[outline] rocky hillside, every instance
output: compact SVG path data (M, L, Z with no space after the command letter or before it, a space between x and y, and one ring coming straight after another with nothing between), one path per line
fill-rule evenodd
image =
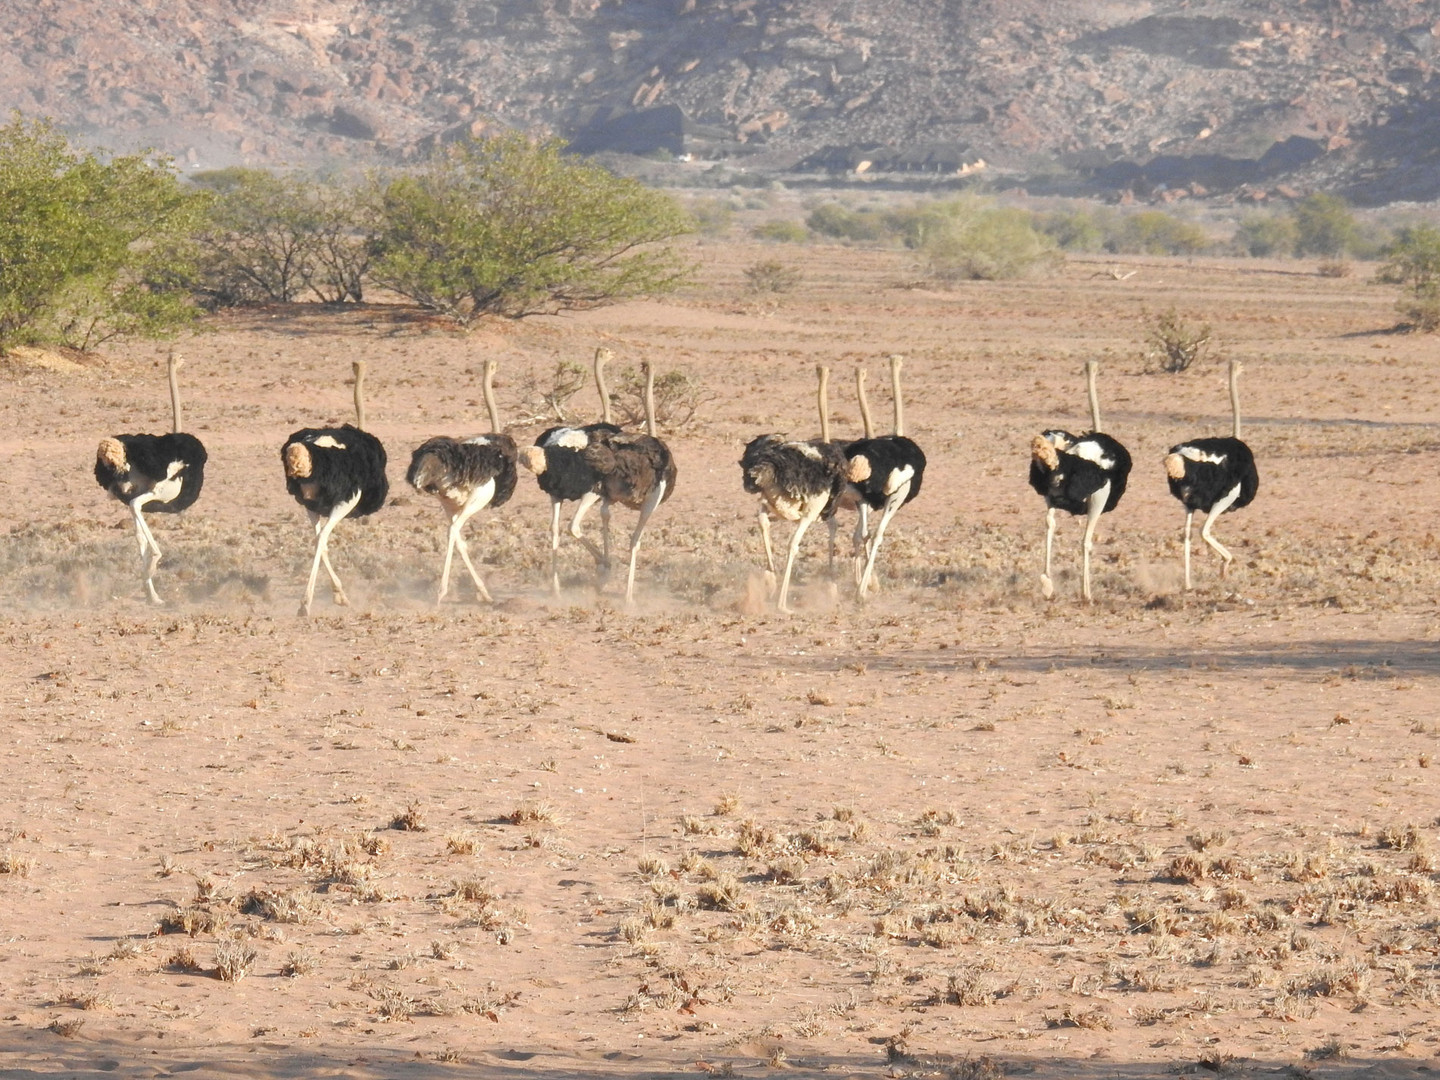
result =
M707 133L709 151L746 155L746 167L783 172L825 148L903 147L919 143L963 146L996 167L1034 176L1080 176L1099 188L1262 196L1280 182L1338 189L1363 202L1440 196L1440 100L1433 66L1440 55L1440 25L1433 6L1408 0L1198 0L1144 3L1103 0L432 0L0 0L0 105L52 116L90 140L116 147L157 146L193 167L395 159L420 154L437 138L507 126L594 136L597 120L662 105L678 106Z

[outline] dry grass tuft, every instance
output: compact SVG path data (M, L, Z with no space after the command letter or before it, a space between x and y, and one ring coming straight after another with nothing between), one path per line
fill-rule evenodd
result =
M412 802L402 811L393 816L389 824L390 829L404 831L424 831L428 828L423 813L417 802Z
M215 973L217 978L225 982L238 982L248 974L256 961L258 954L254 947L244 942L230 940L220 942L215 949Z
M24 878L29 877L34 867L35 863L33 858L17 854L11 849L7 849L0 853L0 874L12 875Z

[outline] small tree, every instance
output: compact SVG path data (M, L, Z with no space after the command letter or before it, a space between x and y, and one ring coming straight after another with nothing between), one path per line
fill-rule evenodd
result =
M1056 259L1053 241L1033 228L1030 215L1020 210L992 207L972 198L962 198L943 204L916 243L932 276L941 279L995 280L1020 276L1040 263Z
M1337 196L1317 192L1296 203L1293 213L1297 239L1296 247L1298 254L1318 256L1338 260L1349 252L1359 237L1358 225L1346 202Z
M1189 326L1172 306L1169 310L1151 318L1146 340L1159 353L1161 370L1170 373L1183 372L1204 356L1212 341L1212 332L1209 325Z
M487 313L516 318L596 305L677 288L689 269L663 242L690 231L694 223L671 198L581 159L567 156L558 140L535 142L515 134L447 146L422 170L392 181L381 191L371 267L373 279L418 303L465 324Z
M1247 215L1243 218L1235 234L1235 244L1249 255L1256 258L1293 256L1298 240L1298 231L1293 217L1258 213Z
M195 222L200 203L184 191L167 163L139 156L103 157L75 150L48 120L28 121L16 112L0 132L0 353L13 344L54 342L84 349L121 334L165 334L196 315L182 286L185 238Z
M327 304L361 299L369 254L368 228L373 216L365 199L352 187L322 185L300 177L277 175L264 170L233 168L197 175L196 182L214 193L207 225L197 236L202 251L195 288L215 306L272 301L289 302L308 296Z
M1421 225L1401 228L1383 252L1386 261L1377 272L1377 280L1383 283L1404 285L1416 289L1428 289L1440 283L1440 230L1433 226Z
M1387 260L1377 273L1377 280L1386 283L1403 285L1404 289L1396 305L1405 326L1417 331L1429 333L1440 328L1440 230L1428 224L1402 228L1384 252Z

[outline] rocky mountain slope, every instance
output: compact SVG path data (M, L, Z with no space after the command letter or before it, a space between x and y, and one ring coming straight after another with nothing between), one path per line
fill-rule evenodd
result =
M1038 175L1070 170L1102 188L1262 194L1280 178L1342 190L1363 202L1440 196L1440 96L1433 68L1440 53L1440 18L1432 6L1407 0L1064 0L386 0L0 0L0 106L52 116L88 139L114 147L157 146L192 167L401 159L422 153L435 139L511 125L573 136L599 115L670 104L727 138L753 169L785 170L825 147L903 146L919 142L964 145L993 165Z

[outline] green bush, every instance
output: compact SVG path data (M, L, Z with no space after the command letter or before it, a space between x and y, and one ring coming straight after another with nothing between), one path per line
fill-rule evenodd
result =
M371 270L372 279L423 306L466 324L487 313L515 318L591 306L676 288L690 270L664 242L693 229L693 222L673 199L585 160L566 155L559 140L533 142L518 133L446 146L421 170L391 181L380 191Z
M1237 247L1252 257L1286 257L1294 255L1298 240L1298 230L1293 217L1268 214L1251 214L1244 217L1236 231L1234 241Z
M1036 228L1054 241L1064 251L1093 252L1101 250L1107 236L1107 222L1094 212L1081 210L1066 210L1037 214L1034 224Z
M802 224L792 221L769 221L752 228L752 234L755 238L767 241L786 243L803 243L809 240L810 233Z
M1440 328L1440 284L1432 283L1421 286L1410 286L1397 302L1396 307L1402 318L1402 326L1417 332L1431 333Z
M853 211L837 203L828 203L816 208L807 218L806 224L812 231L825 236L856 241L877 241L887 239L889 232L881 215L872 211Z
M306 297L329 303L361 300L369 258L369 235L373 216L361 191L341 185L323 185L300 177L276 175L263 170L233 168L198 174L193 181L213 193L206 224L196 237L200 248L195 288L213 307L269 301L289 302Z
M1318 192L1303 199L1295 205L1293 215L1297 236L1296 251L1303 256L1319 256L1335 259L1350 252L1361 237L1357 222L1342 198Z
M1418 289L1440 284L1440 229L1424 224L1401 228L1383 252L1386 261L1377 272L1377 280L1383 283L1406 285Z
M196 317L182 282L187 275L187 237L201 208L199 198L185 191L166 162L131 155L108 158L75 150L48 120L27 120L17 112L0 131L0 354L12 345L56 342L85 350L118 335L163 335Z
M728 199L712 198L696 200L688 208L697 230L703 234L713 236L722 236L729 232L733 221L733 209Z
M1145 210L1121 217L1117 230L1104 243L1107 250L1117 253L1134 253L1156 255L1191 255L1200 253L1209 247L1209 239L1199 226L1158 210Z
M977 200L964 197L939 206L926 234L918 245L932 277L943 279L995 280L1020 276L1038 265L1056 258L1053 241L1032 227L1031 215L1021 210L991 207Z
M757 292L772 292L777 293L791 291L801 280L802 276L799 270L774 260L761 260L745 268L743 272L750 290Z

